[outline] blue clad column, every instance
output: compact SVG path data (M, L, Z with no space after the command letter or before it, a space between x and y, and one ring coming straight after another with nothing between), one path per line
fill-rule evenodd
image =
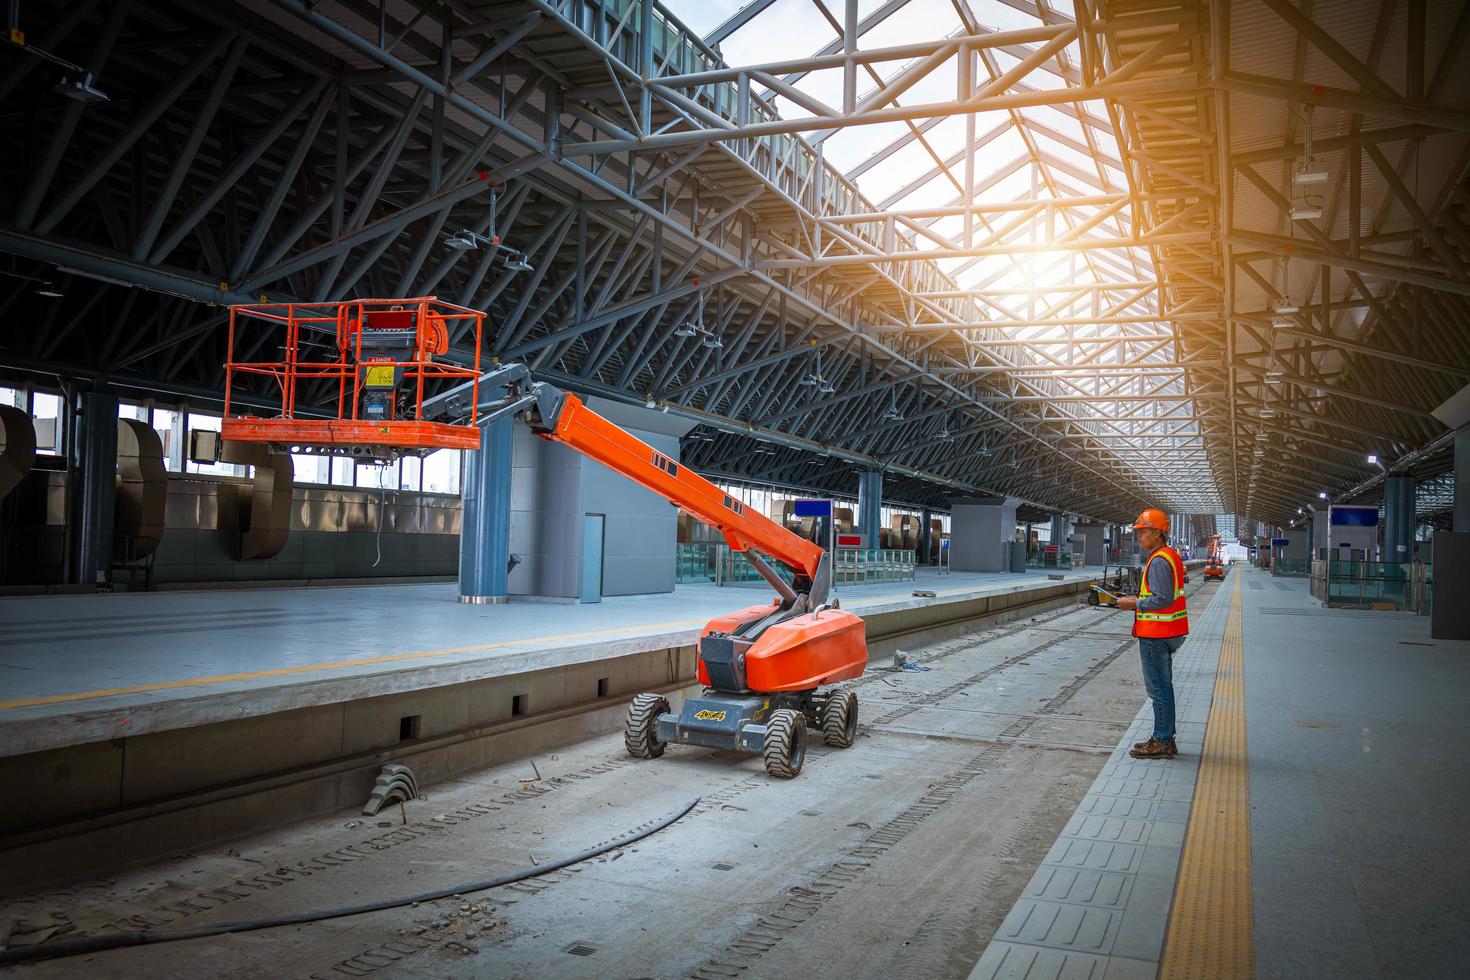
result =
M71 555L72 583L84 585L105 585L110 583L114 529L115 487L117 476L117 436L119 401L116 395L103 392L84 392L77 395L72 421L76 428L72 441L69 480L72 484L71 501Z
M878 470L864 470L859 475L858 506L858 519L859 531L865 536L866 546L870 548L880 548L881 504L883 473Z
M508 416L482 428L481 449L464 453L462 488L462 503L459 581L461 602L479 604L507 603L510 524L510 500L514 419Z
M1383 540L1383 552L1379 559L1384 562L1407 562L1413 560L1413 544L1415 525L1416 484L1412 477L1391 476L1385 480L1385 514Z

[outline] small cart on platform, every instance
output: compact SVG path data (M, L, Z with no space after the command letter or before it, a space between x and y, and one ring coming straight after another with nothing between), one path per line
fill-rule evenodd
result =
M1091 583L1086 601L1089 605L1116 607L1119 597L1137 595L1140 590L1142 568L1137 565L1105 564L1102 576Z

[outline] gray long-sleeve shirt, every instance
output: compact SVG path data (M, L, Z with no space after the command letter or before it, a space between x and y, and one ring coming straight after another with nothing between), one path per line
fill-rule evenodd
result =
M1175 587L1172 570L1167 559L1160 555L1150 560L1145 570L1147 585L1151 595L1138 598L1138 610L1145 612L1157 611L1171 605L1174 600ZM1186 637L1175 637L1162 640L1173 653L1182 643Z

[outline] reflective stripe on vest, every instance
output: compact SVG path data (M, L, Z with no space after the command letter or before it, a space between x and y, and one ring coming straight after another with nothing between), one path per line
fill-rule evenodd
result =
M1173 579L1175 591L1173 601L1162 609L1151 611L1136 610L1133 636L1145 638L1170 638L1188 635L1187 611L1183 583L1183 564L1177 552L1167 546L1162 546L1151 553L1144 565L1144 572L1140 586L1140 601L1154 594L1148 587L1148 569L1155 557L1163 557L1169 565Z

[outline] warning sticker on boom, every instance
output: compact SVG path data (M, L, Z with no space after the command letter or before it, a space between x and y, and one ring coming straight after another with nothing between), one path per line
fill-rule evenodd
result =
M698 720L723 721L726 717L726 710L714 711L707 709L702 709L696 713L695 718Z

